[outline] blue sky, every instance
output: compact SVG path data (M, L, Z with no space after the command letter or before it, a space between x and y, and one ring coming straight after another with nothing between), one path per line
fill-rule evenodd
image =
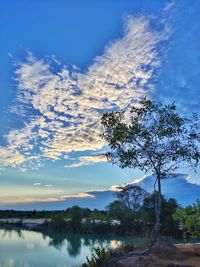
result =
M100 117L103 112L130 107L144 95L166 102L176 102L180 111L184 114L194 111L199 113L200 55L200 23L199 19L200 5L198 1L184 0L180 1L116 0L80 0L72 1L34 0L2 1L0 5L0 59L0 107L1 111L0 152L1 175L0 182L0 206L25 203L50 202L62 201L71 197L87 197L86 191L95 190L106 190L113 185L131 181L144 175L137 170L122 170L107 163L102 153L106 151L106 146L99 136L101 132ZM199 175L184 167L182 172L190 174L193 182L200 183Z

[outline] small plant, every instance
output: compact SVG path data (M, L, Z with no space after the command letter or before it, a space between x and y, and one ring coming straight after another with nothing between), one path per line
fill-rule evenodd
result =
M87 256L86 260L87 258L87 266L90 267L99 267L100 265L101 264L105 262L112 254L111 250L107 248L101 247L96 247L98 248L94 248L94 253L92 253L90 260Z

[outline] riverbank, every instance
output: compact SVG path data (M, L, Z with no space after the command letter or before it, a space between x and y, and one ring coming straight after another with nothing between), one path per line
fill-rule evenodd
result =
M16 229L21 227L22 229L47 230L45 229L53 230L58 232L67 233L95 234L116 234L129 236L133 234L128 232L123 231L123 227L119 220L113 219L106 220L93 218L74 218L76 219L69 218L65 218L57 216L59 217L50 218L46 217L42 218L14 217L4 218L0 218L0 227L5 228L12 228Z
M29 227L32 228L40 226L47 222L51 222L51 219L47 218L47 219L42 218L32 219L22 218L24 219L18 218L3 218L5 219L0 219L0 224L7 225L20 225L25 227Z
M173 244L162 242L148 247L143 247L143 248L135 246L133 247L132 251L127 252L120 254L121 252L117 251L113 253L112 257L100 265L95 266L102 267L161 267L200 267L200 244L194 244L190 243L184 244ZM87 267L87 263L86 265L82 266Z

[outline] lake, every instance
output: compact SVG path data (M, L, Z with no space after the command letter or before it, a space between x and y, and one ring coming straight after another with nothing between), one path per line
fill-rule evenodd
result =
M65 234L50 232L47 234L26 230L0 230L0 267L79 267L82 263L86 261L86 256L90 256L94 249L94 247L102 246L107 247L116 248L123 243L138 242L132 238L126 238L114 236L87 235L71 234Z

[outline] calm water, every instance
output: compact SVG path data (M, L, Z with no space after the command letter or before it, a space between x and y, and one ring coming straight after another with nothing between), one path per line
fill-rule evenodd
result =
M99 246L117 247L123 243L134 241L133 239L125 239L118 237L101 236L89 235L67 234L49 233L48 235L37 232L23 230L17 231L11 230L13 231L0 230L0 267L79 267L81 263L85 262L86 256L90 256L93 251L93 248Z

